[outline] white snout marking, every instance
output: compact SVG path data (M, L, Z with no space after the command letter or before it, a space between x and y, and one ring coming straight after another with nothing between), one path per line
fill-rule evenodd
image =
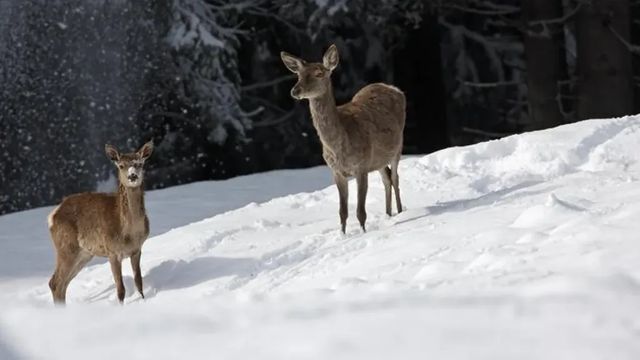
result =
M135 167L129 167L128 170L128 176L130 176L134 174L137 175Z

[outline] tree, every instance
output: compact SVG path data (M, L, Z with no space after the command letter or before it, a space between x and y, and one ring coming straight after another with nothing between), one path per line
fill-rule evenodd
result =
M483 140L500 137L512 133L521 131L528 125L527 106L526 66L524 55L520 1L514 0L491 1L477 0L453 0L439 3L439 22L442 28L443 78L447 92L447 119L450 138L453 144L467 144Z
M562 103L559 82L567 77L564 43L564 23L562 2L557 0L525 0L522 4L522 14L524 21L524 40L528 94L529 118L528 129L541 129L556 126L564 122L561 110Z
M444 90L441 45L441 31L438 21L437 11L425 8L421 15L422 21L419 27L414 27L406 30L406 38L402 45L395 50L394 67L394 84L403 90L407 99L407 121L405 126L404 143L404 153L429 153L446 147L450 145L448 134L446 111L446 99L447 95Z
M239 37L246 33L239 27L241 14L259 4L261 0L238 2L231 2L207 0L173 0L173 24L167 36L168 41L175 52L175 57L181 80L178 93L182 101L196 111L197 120L208 133L208 138L212 143L223 144L228 138L228 126L242 135L251 126L247 115L240 106L237 47L239 47Z
M577 113L579 119L598 118L627 115L633 112L633 75L631 53L623 41L630 39L630 7L629 0L590 0L578 13L576 26L577 32L576 36L578 61L578 94Z

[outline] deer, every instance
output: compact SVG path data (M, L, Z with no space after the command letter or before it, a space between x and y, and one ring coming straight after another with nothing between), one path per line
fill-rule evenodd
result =
M348 215L348 177L355 177L357 185L357 217L363 232L366 232L365 225L367 216L365 206L368 184L368 173L378 170L384 184L386 215L392 216L391 191L393 187L398 213L402 212L399 184L398 166L402 151L406 109L406 100L403 92L394 86L383 83L375 83L364 86L353 97L350 102L337 106L333 93L331 75L339 61L338 48L332 44L323 55L322 63L308 62L286 52L281 52L281 58L287 69L296 74L298 80L289 93L296 100L308 99L312 121L322 145L322 154L326 163L331 170L339 195L339 213L342 233L346 235L346 222Z
M149 141L134 153L120 153L116 147L106 144L105 151L108 158L116 165L118 182L117 191L113 193L102 193L88 192L71 195L65 198L48 216L48 225L56 255L55 270L49 282L49 286L55 305L64 305L66 301L66 293L69 283L94 256L104 257L108 258L115 283L119 303L123 304L125 293L121 265L123 259L130 258L136 288L144 300L144 295L140 263L142 246L149 234L149 221L145 211L143 180L145 163L153 151L153 142Z

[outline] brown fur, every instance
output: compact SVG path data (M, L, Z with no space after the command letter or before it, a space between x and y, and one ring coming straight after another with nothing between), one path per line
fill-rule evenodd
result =
M323 156L328 166L332 169L340 198L340 209L341 227L344 234L346 229L348 189L346 177L355 176L358 187L357 217L363 230L365 229L366 213L365 206L369 171L379 170L385 187L385 197L386 213L391 216L391 187L395 190L396 203L398 212L402 211L399 189L399 179L397 171L402 149L406 102L404 94L398 88L382 83L370 84L358 91L349 103L336 107L330 76L332 71L338 64L337 48L333 45L325 53L322 63L310 63L282 51L281 56L287 68L298 75L298 81L291 91L292 96L297 99L308 99L313 122L323 146Z
M69 283L94 255L109 258L117 290L118 299L122 304L125 294L121 271L121 261L130 256L136 287L144 299L140 266L141 248L149 233L149 224L144 205L144 198L142 165L152 152L153 144L149 141L137 153L119 154L115 148L106 145L107 153L118 167L118 192L109 194L103 193L82 193L68 196L50 214L48 220L51 237L56 251L56 267L49 284L55 303L64 304ZM136 172L135 182L130 181L131 172Z

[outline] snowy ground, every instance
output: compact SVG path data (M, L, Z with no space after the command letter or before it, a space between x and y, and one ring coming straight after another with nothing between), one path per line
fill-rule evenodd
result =
M368 233L360 232L355 215L355 185L351 183L350 217L346 237L339 233L337 194L326 168L269 173L216 183L200 183L149 193L148 202L154 236L144 245L142 263L147 299L142 301L134 292L130 269L126 267L127 304L118 306L108 264L97 261L82 271L69 287L67 309L54 309L45 283L54 264L45 222L47 208L0 217L0 359L110 359L118 357L137 359L208 358L229 359L640 359L640 117L595 120L403 160L400 167L401 187L406 212L390 218L384 216L383 189L377 175L372 173L368 199Z

